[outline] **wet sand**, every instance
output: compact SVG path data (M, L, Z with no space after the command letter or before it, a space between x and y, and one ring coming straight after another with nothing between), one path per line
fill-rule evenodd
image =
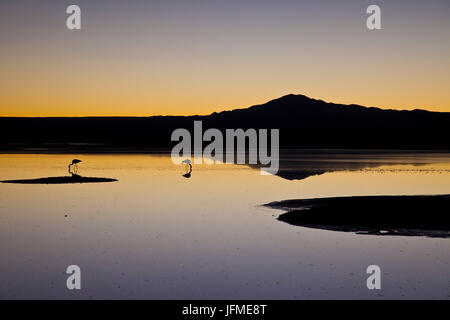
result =
M354 232L362 234L415 236L442 237L450 237L450 217L448 210L450 203L450 195L441 195L421 196L368 196L325 198L288 200L269 203L264 206L289 211L277 217L279 220L293 225L314 228L338 231Z
M10 180L0 181L2 183L25 184L63 184L84 183L95 183L114 182L119 180L109 178L89 177L85 177L77 175L72 176L50 177L32 179Z

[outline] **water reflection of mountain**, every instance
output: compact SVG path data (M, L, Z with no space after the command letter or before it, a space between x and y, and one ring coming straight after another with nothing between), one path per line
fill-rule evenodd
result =
M373 151L357 150L353 151L347 150L294 150L290 151L281 151L279 159L279 169L276 175L284 179L291 180L301 180L311 176L324 174L328 172L349 171L354 171L377 168L382 166L395 165L412 165L418 167L437 162L447 162L449 155L444 153L414 152L402 151ZM261 165L249 165L255 169L259 169Z

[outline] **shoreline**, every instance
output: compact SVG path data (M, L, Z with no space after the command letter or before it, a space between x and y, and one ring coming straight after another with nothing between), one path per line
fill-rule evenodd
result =
M142 154L146 153L153 154L159 153L164 154L170 154L173 149L169 147L153 148L137 148L106 146L103 148L96 144L92 144L93 148L85 147L76 147L68 145L53 147L24 147L10 148L0 147L0 154ZM450 154L450 149L365 149L341 148L319 148L315 149L311 148L280 148L280 153L286 154L293 153L317 154L348 155L374 155L379 154L394 155L423 154Z
M269 208L286 210L276 219L292 225L333 231L352 232L359 234L386 235L421 236L450 238L450 217L447 210L450 205L450 194L443 195L374 196L335 197L325 198L287 200L269 203L263 205Z

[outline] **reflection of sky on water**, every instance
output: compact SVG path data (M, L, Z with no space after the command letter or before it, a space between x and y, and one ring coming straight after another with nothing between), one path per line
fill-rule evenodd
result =
M275 220L280 212L257 206L275 200L348 195L421 194L450 193L450 157L443 155L415 156L414 161L392 157L392 164L326 173L301 180L289 180L276 176L262 176L259 171L246 166L224 165L194 165L192 179L183 179L184 167L174 165L167 155L76 155L83 160L79 171L81 175L117 178L118 182L110 184L62 185L0 185L0 298L292 298L379 298L442 298L447 298L450 293L450 239L363 236L290 226ZM33 178L63 175L74 155L0 155L0 180ZM65 267L76 263L82 268L82 291L69 292L65 287ZM382 292L367 291L365 268L370 264L380 264L383 273ZM317 159L308 163L314 168Z

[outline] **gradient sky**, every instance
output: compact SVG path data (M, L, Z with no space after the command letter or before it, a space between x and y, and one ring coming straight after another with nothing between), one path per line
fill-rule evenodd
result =
M401 109L424 109L450 112L450 0L399 0L393 1L325 0L312 1L290 0L255 1L247 0L174 0L168 1L64 0L2 0L0 4L0 116L53 116L191 114L203 114L262 103L289 93L302 94L332 102ZM77 3L82 8L82 31L66 30L66 6ZM382 30L370 31L366 28L366 7L371 4L379 4L382 11Z

